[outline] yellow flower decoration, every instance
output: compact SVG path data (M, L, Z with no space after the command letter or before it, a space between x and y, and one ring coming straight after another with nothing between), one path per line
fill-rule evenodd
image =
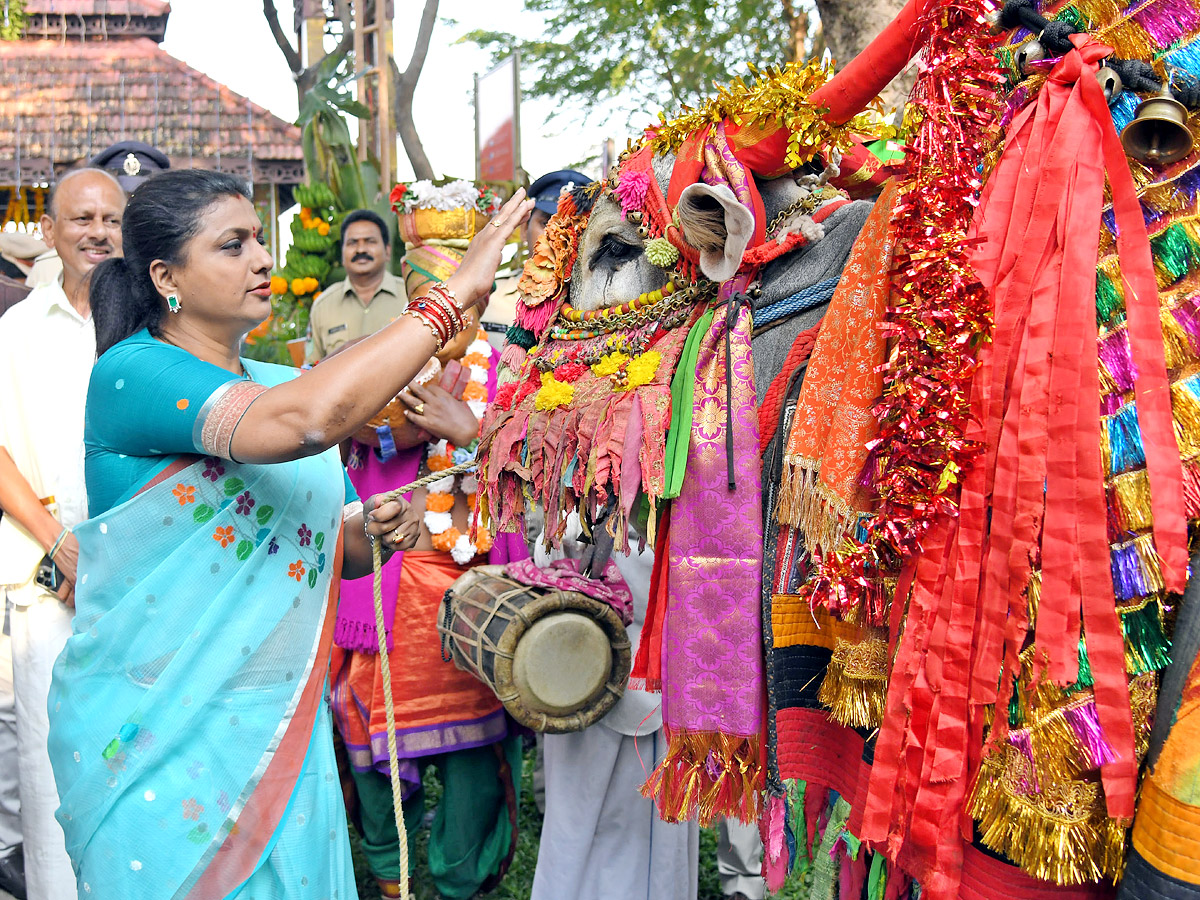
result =
M626 380L625 384L615 389L626 391L642 385L650 383L653 379L661 362L661 354L656 351L648 351L630 361L626 369Z
M628 355L619 351L615 351L604 356L596 363L592 365L593 372L598 376L603 377L612 376L618 374L622 368L630 359Z
M535 407L539 410L549 410L569 404L573 398L574 386L568 383L557 381L551 372L546 372L541 375L541 382L542 386L538 391L535 398Z

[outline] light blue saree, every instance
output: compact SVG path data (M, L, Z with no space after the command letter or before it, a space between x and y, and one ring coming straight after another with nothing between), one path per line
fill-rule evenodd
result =
M58 814L77 874L80 898L354 898L356 894L325 693L346 487L336 452L280 465L245 465L203 453L217 451L255 395L292 374L278 367L244 363L254 383L238 379L143 334L114 347L96 365L88 402L88 477L94 517L77 530L81 551L74 632L55 668L50 704L50 751L62 804ZM134 472L139 486L120 484Z

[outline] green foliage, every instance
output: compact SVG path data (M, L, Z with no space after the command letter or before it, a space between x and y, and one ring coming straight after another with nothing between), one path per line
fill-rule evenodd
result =
M293 194L302 209L290 224L292 242L283 265L274 273L273 282L284 281L282 292L273 287L272 317L247 337L246 355L252 358L291 366L294 362L287 343L306 337L311 304L319 292L345 278L340 256L341 222L349 211L361 208L373 209L389 224L395 237L395 219L381 186L378 167L373 161L359 161L346 116L359 117L370 116L370 110L352 97L345 87L360 75L344 73L345 59L330 56L320 64L315 85L302 99L297 124L302 127L302 142L309 183L297 186Z
M18 40L22 35L26 26L28 16L25 10L25 0L0 0L0 40L11 41Z
M523 65L533 68L535 79L526 90L529 95L556 99L567 108L588 112L615 101L629 102L649 123L666 102L670 112L684 104L694 105L711 93L713 82L724 83L745 72L747 63L764 66L790 59L789 14L793 4L784 0L763 3L759 0L526 0L525 8L544 17L544 36L531 39L499 32L475 31L464 37L492 51L497 60L514 50L519 48ZM810 6L797 0L794 6Z

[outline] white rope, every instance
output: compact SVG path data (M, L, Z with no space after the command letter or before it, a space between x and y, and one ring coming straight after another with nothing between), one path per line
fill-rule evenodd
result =
M380 541L371 536L373 571L373 595L386 716L387 744L394 816L399 839L400 895L403 900L409 900L409 859L408 836L403 814L402 791L398 769L398 755L396 739L395 716L382 598L382 558ZM401 497L414 489L475 468L475 462L471 461L426 476L405 486L380 496L376 506Z

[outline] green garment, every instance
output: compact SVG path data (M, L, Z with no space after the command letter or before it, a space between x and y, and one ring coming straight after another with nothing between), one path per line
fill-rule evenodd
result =
M460 900L471 897L489 877L498 871L514 839L495 747L501 747L513 775L514 796L519 801L520 775L522 761L520 736L510 736L497 744L422 757L421 764L434 763L444 791L430 830L427 854L434 887L445 899ZM351 771L357 789L363 836L362 848L373 876L386 880L399 880L398 835L395 825L389 777L375 771ZM404 800L403 807L410 848L409 875L414 871L414 837L425 813L425 793L420 787Z

